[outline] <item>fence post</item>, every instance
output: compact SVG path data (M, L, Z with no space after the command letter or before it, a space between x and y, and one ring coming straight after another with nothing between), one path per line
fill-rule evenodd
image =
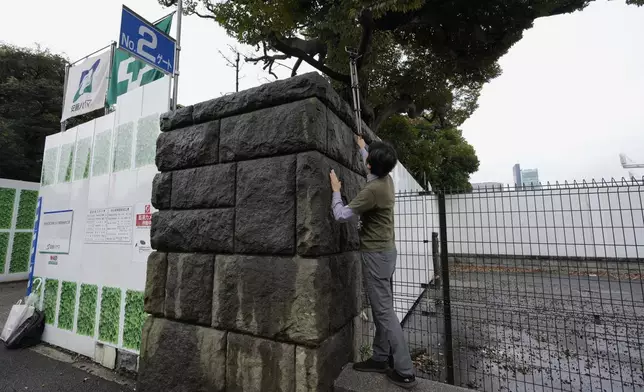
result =
M439 233L435 232L432 232L432 241L431 239L432 247L432 255L433 271L433 275L430 281L430 287L436 288L440 287L440 272L441 274L439 259L440 255L439 244Z
M454 365L453 358L452 335L451 305L450 294L449 266L448 261L448 251L446 213L445 193L439 191L438 196L439 220L440 254L441 280L443 291L443 311L445 342L445 355L447 379L448 384L454 384Z

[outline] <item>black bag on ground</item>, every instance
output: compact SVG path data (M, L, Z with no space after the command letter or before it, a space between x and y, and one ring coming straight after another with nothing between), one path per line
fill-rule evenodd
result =
M45 316L43 312L35 308L33 315L23 322L11 335L5 342L5 346L9 349L26 348L39 344L45 327Z

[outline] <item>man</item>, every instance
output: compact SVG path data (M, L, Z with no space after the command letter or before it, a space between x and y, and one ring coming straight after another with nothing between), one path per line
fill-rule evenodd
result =
M387 373L388 378L392 383L405 388L413 388L416 384L413 366L408 347L405 341L402 329L393 308L392 278L395 268L397 253L394 240L394 212L395 192L392 178L389 174L397 164L397 154L391 145L381 142L372 143L367 153L367 146L362 138L358 136L357 141L362 156L368 170L367 184L347 206L343 204L340 192L341 184L333 170L330 174L331 184L333 192L332 205L334 217L338 221L355 220L359 215L362 222L360 237L363 272L376 329L373 345L373 356L366 361L354 365L355 370L365 372ZM393 354L394 369L389 369L388 360L390 350Z

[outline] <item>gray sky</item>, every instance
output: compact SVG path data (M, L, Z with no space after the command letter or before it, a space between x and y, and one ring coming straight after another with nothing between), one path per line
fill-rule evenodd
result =
M476 149L481 162L480 171L473 176L472 181L512 182L511 167L518 162L525 168L538 168L543 182L626 176L628 172L620 167L618 155L621 151L635 160L644 162L644 8L627 7L623 0L610 1L601 0L593 3L584 12L537 20L535 24L501 61L503 74L483 88L479 108L463 126L464 135ZM5 2L0 20L0 40L20 46L33 46L37 43L56 52L64 52L72 61L80 58L118 38L122 0L105 0L83 5L76 0L36 0L28 2ZM235 43L214 22L186 16L183 20L179 103L191 104L234 91L234 70L227 67L217 50L230 54L226 45ZM126 0L125 4L149 20L155 20L169 13L153 0ZM241 90L273 79L257 66L245 64L242 70ZM278 67L279 77L288 77L290 70ZM638 170L635 174L644 175L644 170Z

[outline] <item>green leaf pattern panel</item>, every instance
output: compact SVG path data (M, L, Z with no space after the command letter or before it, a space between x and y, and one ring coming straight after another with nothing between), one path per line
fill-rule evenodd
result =
M93 168L92 175L93 177L103 175L108 173L111 148L112 129L110 129L96 134L92 159L93 161Z
M38 195L38 191L26 190L21 190L20 195L19 206L17 220L16 225L16 229L33 229L35 216L35 212L37 203Z
M54 184L56 180L56 166L59 147L54 147L49 149L44 152L41 185L46 186Z
M4 232L6 233L0 233L0 274L3 274L5 269L6 255L8 247L9 237L9 233Z
M85 284L81 284L81 289L79 301L79 307L77 323L77 333L86 336L94 336L96 313L98 291L98 287L95 285Z
M121 295L121 290L117 288L107 287L103 287L102 291L100 312L99 331L99 340L115 344L118 344L119 323Z
M47 324L53 325L55 320L57 297L58 299L58 285L59 281L55 279L47 279L45 283L45 290L43 304L43 308L45 315L45 320Z
M77 149L75 158L74 169L74 180L78 180L87 179L89 176L89 169L91 153L91 144L92 140L90 136L85 138L81 139L77 142Z
M10 229L13 213L15 198L16 189L7 188L0 188L0 229Z
M123 346L130 349L139 350L141 342L141 336L143 324L147 316L144 310L144 293L140 291L128 290L126 291L124 324L123 341Z
M131 169L132 149L134 133L134 122L130 122L118 126L116 129L116 133L114 150L113 171L116 172Z
M58 321L58 328L72 331L73 327L74 315L76 300L77 283L64 281L62 283Z
M12 273L27 272L29 263L29 256L32 243L32 232L25 232L23 233L15 233L13 242L9 272Z
M157 113L149 116L139 119L137 129L135 164L136 168L137 168L155 163L156 147L156 141L160 132L159 116Z
M72 178L72 174L74 153L74 143L69 143L61 146L61 151L60 162L58 168L58 183L70 182Z

